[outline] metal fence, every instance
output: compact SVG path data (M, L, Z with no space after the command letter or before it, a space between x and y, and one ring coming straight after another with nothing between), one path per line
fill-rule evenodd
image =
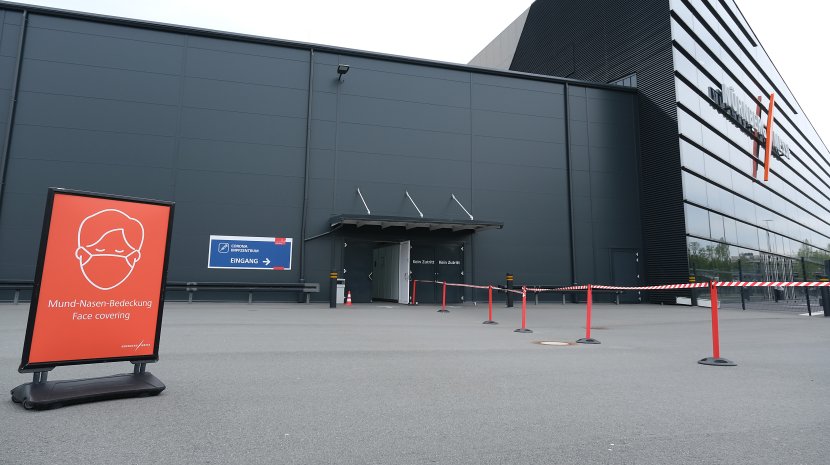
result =
M791 258L769 255L764 255L750 259L742 258L732 262L730 269L697 269L693 266L690 274L698 282L704 282L713 279L736 281L766 281L770 282L791 281L817 281L826 279L824 263L807 257ZM810 314L822 312L819 288L775 287L765 288L722 288L718 291L721 307L753 310L786 312L811 315ZM707 295L699 294L699 299L708 299Z

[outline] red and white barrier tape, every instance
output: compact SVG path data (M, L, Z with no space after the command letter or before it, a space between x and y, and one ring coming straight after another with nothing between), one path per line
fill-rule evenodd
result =
M823 281L819 282L775 282L741 281L732 282L722 281L716 281L711 283L718 287L830 287L830 282ZM703 288L708 288L711 284L707 282L703 283L688 283L647 286L624 286L592 285L591 287L596 290L641 291L654 291L680 289ZM581 291L587 290L588 285L576 285L558 288L527 288L526 291L535 293L548 292ZM465 287L479 289L488 289L490 286L485 286L455 283L451 283L447 282L445 285L455 287ZM509 292L521 295L522 289L508 289L501 287L492 286L495 291ZM444 281L412 280L419 282L427 283L444 284Z
M421 280L412 280L412 281L424 283L430 283L442 285L445 284L449 287L462 287L480 289L489 289L491 286L474 285L468 284L444 282L445 281ZM507 292L511 292L520 295L523 293L520 289L509 289L493 286L492 287L494 291Z
M718 287L830 287L830 282L752 282L754 281L723 282L717 281L712 284ZM675 289L707 288L711 285L708 283L693 283L673 284L649 286L622 286L592 285L592 289L601 290L640 291L670 290ZM551 289L528 288L528 291L535 292L555 292L581 290L587 290L587 285L581 286L573 286Z
M716 286L721 287L830 287L830 282L823 281L821 282L715 282Z

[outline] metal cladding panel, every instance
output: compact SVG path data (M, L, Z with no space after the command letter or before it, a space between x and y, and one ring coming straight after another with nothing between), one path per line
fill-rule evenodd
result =
M13 94L14 77L17 59L21 28L22 14L17 12L8 11L0 9L0 153L2 151L6 141L6 130L10 115L11 101Z
M620 0L596 0L584 2L566 2L555 0L537 0L531 8L510 69L520 71L582 79L606 83L636 72L639 92L639 136L642 231L645 256L645 277L647 283L681 282L686 279L687 269L681 178L671 43L669 0L649 0L638 2L628 2ZM592 144L605 144L601 141L621 118L616 118L609 127L593 124L575 124L571 130L571 143L578 145L590 140ZM570 96L573 114L589 117L591 108L581 94ZM585 163L575 156L574 167L585 167ZM592 164L603 164L600 159ZM637 134L636 128L629 134Z
M636 141L628 127L637 101L629 90L599 89L568 82L583 108L567 121L565 82L362 54L315 51L312 65L310 51L276 44L225 39L191 31L36 12L30 14L5 190L0 208L0 264L0 279L31 279L47 186L55 186L176 201L169 279L176 281L298 281L298 270L278 274L255 271L207 270L208 234L300 238L304 203L304 175L308 166L307 237L323 235L307 243L305 280L320 283L340 264L343 237L388 241L408 238L465 244L465 280L499 283L508 270L522 283L561 284L570 281L571 233L567 157L570 150L580 157L571 170L584 172L580 195L579 229L593 239L577 244L580 256L589 257L586 277L607 276L610 263L600 259L610 247L640 248L636 219L613 235L604 233L623 211L637 219L639 214L629 192L635 181ZM505 228L475 233L363 227L330 235L332 215L367 213L356 189L360 188L374 215L417 216L407 191L426 217L469 221L465 208L478 218L504 223ZM9 20L21 15L1 10L5 19L0 34L0 76L13 66L20 27ZM582 137L569 145L567 126L580 127ZM339 63L350 64L350 72L341 80L335 71ZM0 97L9 99L12 92L0 83ZM313 68L313 92L308 86Z
M308 73L308 53L264 53L263 48L278 52L280 48L236 43L234 51L221 41L197 40L194 48L188 35L32 14L27 28L17 106L0 222L0 253L16 259L0 261L0 279L30 279L34 271L35 238L39 237L46 189L51 186L177 201L169 274L171 280L273 282L275 277L253 271L207 270L206 265L209 234L299 237L302 203ZM281 275L281 281L297 281L296 269ZM11 30L4 24L3 44ZM0 73L6 72L2 60Z

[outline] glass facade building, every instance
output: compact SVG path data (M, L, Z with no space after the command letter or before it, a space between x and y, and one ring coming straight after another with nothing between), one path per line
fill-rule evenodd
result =
M817 279L830 252L830 154L735 3L727 0L647 0L635 3L613 0L593 0L576 4L559 0L537 0L524 15L523 32L512 55L511 70L572 77L638 88L640 97L641 165L646 281L652 284L684 282L692 276L699 280L792 280ZM772 130L769 165L765 166L767 126ZM773 291L758 291L759 297L774 299ZM487 49L503 49L497 38ZM491 58L485 65L499 62L486 53L479 56ZM773 100L772 117L768 125L771 95Z
M815 279L821 262L830 256L830 157L826 148L736 6L730 2L716 2L673 0L671 4L671 25L679 142L689 262L691 273L713 278L775 281ZM730 108L738 106L750 107L754 115L766 128L771 94L774 94L772 134L788 150L770 156L768 181L764 180L765 146L755 131L747 131ZM724 92L730 92L731 107L719 103Z

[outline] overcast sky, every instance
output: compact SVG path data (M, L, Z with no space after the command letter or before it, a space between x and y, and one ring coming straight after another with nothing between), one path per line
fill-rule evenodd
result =
M466 63L531 4L533 0L419 0L415 2L401 2L393 0L173 0L30 0L25 3L227 31L444 61ZM827 21L829 9L826 2L814 0L736 0L746 18L814 126L826 143L830 142L830 111L827 104L830 100L820 81L826 81L828 67L825 46L830 38Z

